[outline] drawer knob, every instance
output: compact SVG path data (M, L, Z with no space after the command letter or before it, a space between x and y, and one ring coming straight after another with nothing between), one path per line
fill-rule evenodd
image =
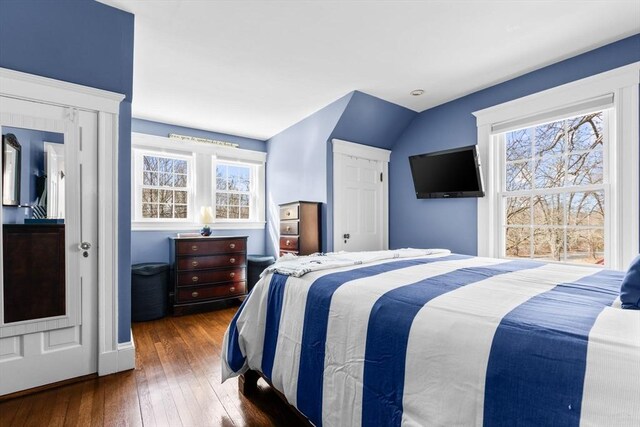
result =
M197 251L198 250L198 246L196 245L192 245L191 248L193 251Z
M191 296L195 298L196 297L198 297L199 293L197 291L193 291L195 292L192 292Z
M230 258L229 262L233 264L234 263L236 262L236 259L234 258Z
M230 293L231 292L234 292L235 291L235 287L233 287L229 288Z
M289 227L288 225L286 228L286 231L290 231L291 229L290 225Z
M192 279L193 282L198 282L199 278L198 276L193 276Z
M286 246L290 246L291 242L290 240L286 240L285 243Z
M236 243L230 243L229 246L231 249L234 249L236 245L234 244Z
M289 210L286 211L286 216L291 216L291 211Z
M192 261L192 266L194 267L198 266L198 261Z
M230 272L229 276L232 278L235 277L235 272Z

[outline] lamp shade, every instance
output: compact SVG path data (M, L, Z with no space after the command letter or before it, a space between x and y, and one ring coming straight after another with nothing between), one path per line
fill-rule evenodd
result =
M213 222L214 220L212 207L210 206L202 206L200 210L200 222L203 224L209 224Z

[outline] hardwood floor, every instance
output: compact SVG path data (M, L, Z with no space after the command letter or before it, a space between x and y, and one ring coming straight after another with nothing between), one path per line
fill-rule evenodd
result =
M0 402L0 426L194 426L294 426L301 425L295 414L276 396L275 392L261 380L256 394L249 401L238 392L237 378L220 384L220 350L225 329L238 307L234 307L211 312L179 317L168 317L161 320L132 324L136 348L136 369Z

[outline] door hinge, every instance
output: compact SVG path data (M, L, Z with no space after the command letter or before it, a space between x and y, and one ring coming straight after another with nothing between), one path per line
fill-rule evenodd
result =
M383 172L381 172L380 175L380 182L383 182Z

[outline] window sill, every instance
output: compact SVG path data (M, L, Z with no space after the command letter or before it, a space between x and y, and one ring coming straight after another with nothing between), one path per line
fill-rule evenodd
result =
M203 226L203 224L195 223L176 223L136 222L132 222L131 227L131 231L185 231L198 232ZM210 224L209 225L212 230L237 230L260 229L265 229L265 221L257 221L255 222L229 222Z

